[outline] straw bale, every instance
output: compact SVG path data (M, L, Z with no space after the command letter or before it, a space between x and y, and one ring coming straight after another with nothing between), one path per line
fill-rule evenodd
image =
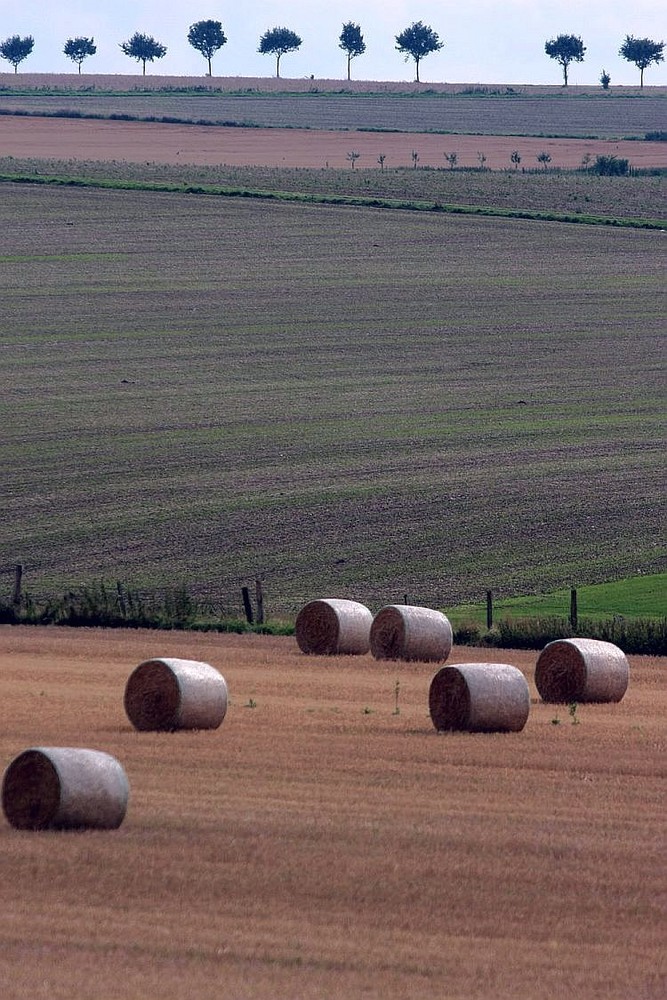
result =
M374 618L371 628L370 637L371 652L376 659L395 659L430 662L447 660L452 647L452 629L449 621L443 613L433 609L408 605L387 605Z
M472 732L517 732L523 729L528 718L530 706L530 696L527 682L520 670L510 664L473 662L442 667L433 677L429 692L429 711L435 728L439 730L454 730Z
M35 830L88 828L114 829L120 826L125 816L129 795L129 784L123 768L115 758L101 751L79 748L57 747L37 747L25 750L11 762L5 773L2 789L2 806L7 819L14 828Z
M623 651L613 643L585 638L573 638L554 641L546 645L538 657L535 674L536 687L543 701L551 703L619 702L623 697L629 684L629 664Z
M370 630L373 618L369 609L362 604L352 600L331 598L311 601L302 608L296 619L296 640L301 651L308 654L327 655L345 654L360 655L368 652L370 645Z
M217 669L206 663L182 659L163 657L145 661L138 665L127 680L124 701L125 710L129 719L138 731L169 731L193 729L213 729L220 726L227 712L228 696L226 681Z

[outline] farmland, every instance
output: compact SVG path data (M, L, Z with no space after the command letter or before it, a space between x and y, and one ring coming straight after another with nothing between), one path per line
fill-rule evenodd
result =
M1 627L3 719L0 753L5 764L26 746L80 745L104 748L124 765L132 788L128 816L119 831L60 834L17 832L0 819L0 972L6 1000L184 998L253 997L401 998L443 994L455 1000L561 997L575 984L580 1000L662 1000L667 982L664 946L665 875L663 794L665 692L657 660L631 657L631 686L621 704L579 706L575 726L566 706L543 705L535 695L533 654L509 653L528 679L533 698L527 727L519 734L436 734L428 717L427 696L433 665L378 662L370 658L304 658L292 639ZM221 668L229 684L231 705L220 731L170 734L135 733L123 713L122 694L128 674L141 659L161 655L196 657ZM394 711L397 678L400 712Z
M618 139L626 137L644 139L645 134L663 128L667 104L667 93L662 91L642 97L601 93L569 97L561 92L536 96L530 93L413 94L325 94L313 92L298 95L287 92L234 94L207 90L153 93L117 92L111 95L97 91L56 93L12 93L11 89L0 92L0 112L65 113L84 115L169 118L192 122L343 131L372 130L416 133L429 132L482 135L531 136Z
M441 606L478 598L488 585L507 595L664 569L659 527L663 522L661 363L664 234L576 226L145 192L77 190L4 185L0 214L6 240L2 263L2 366L4 498L0 563L26 562L28 587L37 594L103 576L151 588L182 581L226 611L238 608L240 584L264 573L269 613L292 615L301 602L324 589L375 604L404 597Z

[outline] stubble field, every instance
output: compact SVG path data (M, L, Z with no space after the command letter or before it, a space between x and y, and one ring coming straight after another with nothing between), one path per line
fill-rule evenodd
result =
M659 661L632 656L630 691L617 706L579 706L575 725L566 707L540 704L533 684L534 655L503 650L502 659L519 666L529 681L533 700L526 729L514 735L436 734L428 716L428 688L435 666L381 662L368 658L305 658L292 639L0 627L3 719L0 747L3 766L27 746L69 745L101 748L121 760L132 786L128 816L118 832L19 833L0 820L0 975L6 1000L134 1000L137 996L266 998L445 997L449 1000L498 1000L578 997L582 1000L661 1000L667 987L664 940L667 899L664 859L664 682ZM127 676L140 660L161 654L201 658L223 671L232 700L223 726L212 733L136 734L123 714L122 697ZM489 653L454 649L450 663Z

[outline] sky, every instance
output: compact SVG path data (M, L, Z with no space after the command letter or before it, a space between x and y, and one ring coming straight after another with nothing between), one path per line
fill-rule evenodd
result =
M298 52L283 55L280 74L284 78L346 79L346 57L337 45L344 21L360 24L367 52L352 61L352 79L380 81L413 81L415 65L395 49L395 36L417 20L429 25L444 43L443 49L428 56L420 65L421 82L500 84L562 84L562 68L544 53L545 41L560 34L580 35L586 48L585 61L570 65L569 82L575 85L597 85L603 68L611 75L611 85L638 85L640 72L617 54L626 34L667 42L667 3L663 0L463 0L457 4L436 0L246 0L245 4L204 0L20 0L0 0L0 41L15 35L32 35L35 41L33 52L19 67L19 73L75 73L77 66L62 53L66 39L79 36L93 37L98 52L83 63L82 73L131 74L142 71L139 63L124 55L119 46L137 31L152 36L168 48L165 57L147 66L147 75L205 76L206 60L186 42L189 27L197 20L219 20L229 41L213 58L213 76L269 77L275 75L275 57L257 53L260 37L269 27L284 26L294 31L304 40ZM667 86L667 60L645 70L645 85ZM9 63L0 61L0 72L14 72Z

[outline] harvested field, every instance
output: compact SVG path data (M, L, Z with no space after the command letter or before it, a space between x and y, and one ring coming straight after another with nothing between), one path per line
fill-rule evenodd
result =
M368 93L326 94L316 93L224 94L212 92L176 93L56 94L32 93L0 94L0 111L89 114L167 117L211 123L322 130L372 130L408 132L444 132L486 135L593 137L604 139L643 138L646 133L663 128L667 102L667 92L647 92L641 96L605 94L564 94L560 91L554 94L457 94L381 95Z
M0 523L0 566L26 565L25 587L36 596L102 577L149 588L182 581L227 613L240 610L240 587L264 572L267 615L291 614L322 592L359 600L375 609L403 599L444 609L493 589L502 595L662 570L661 528L664 522L662 363L664 235L646 232L150 193L4 186L0 214L6 249L2 258L2 450L5 516Z
M412 166L412 150L418 151L420 166L445 166L444 154L457 151L457 166L479 166L478 154L483 151L488 169L509 169L511 153L519 149L524 167L538 168L537 156L544 151L551 157L551 167L578 168L585 156L612 155L629 159L633 168L667 167L667 143L600 139L555 139L511 136L447 135L398 132L354 132L269 128L236 128L136 122L5 116L0 118L0 142L4 157L144 162L204 165L249 165L274 167L349 168L348 152L359 152L356 168L378 168L377 156L385 154L387 167Z
M295 640L131 631L0 628L3 767L27 745L85 743L115 755L126 770L131 788L128 814L119 831L55 834L16 831L0 818L0 975L6 1000L70 1000L71 996L109 1000L219 998L341 997L399 998L446 994L452 1000L565 997L575 985L579 1000L662 1000L667 989L663 791L667 700L661 661L631 656L631 688L621 704L579 707L577 726L564 711L539 703L533 682L534 655L504 651L529 681L533 703L526 727L518 734L436 734L427 711L433 665L382 663L367 657L308 658L298 653ZM220 668L230 683L230 707L223 728L211 732L167 734L136 733L123 714L122 691L129 667L143 659L165 655L199 659ZM463 662L473 651L454 649L449 662ZM400 679L400 714L393 713L396 678Z

